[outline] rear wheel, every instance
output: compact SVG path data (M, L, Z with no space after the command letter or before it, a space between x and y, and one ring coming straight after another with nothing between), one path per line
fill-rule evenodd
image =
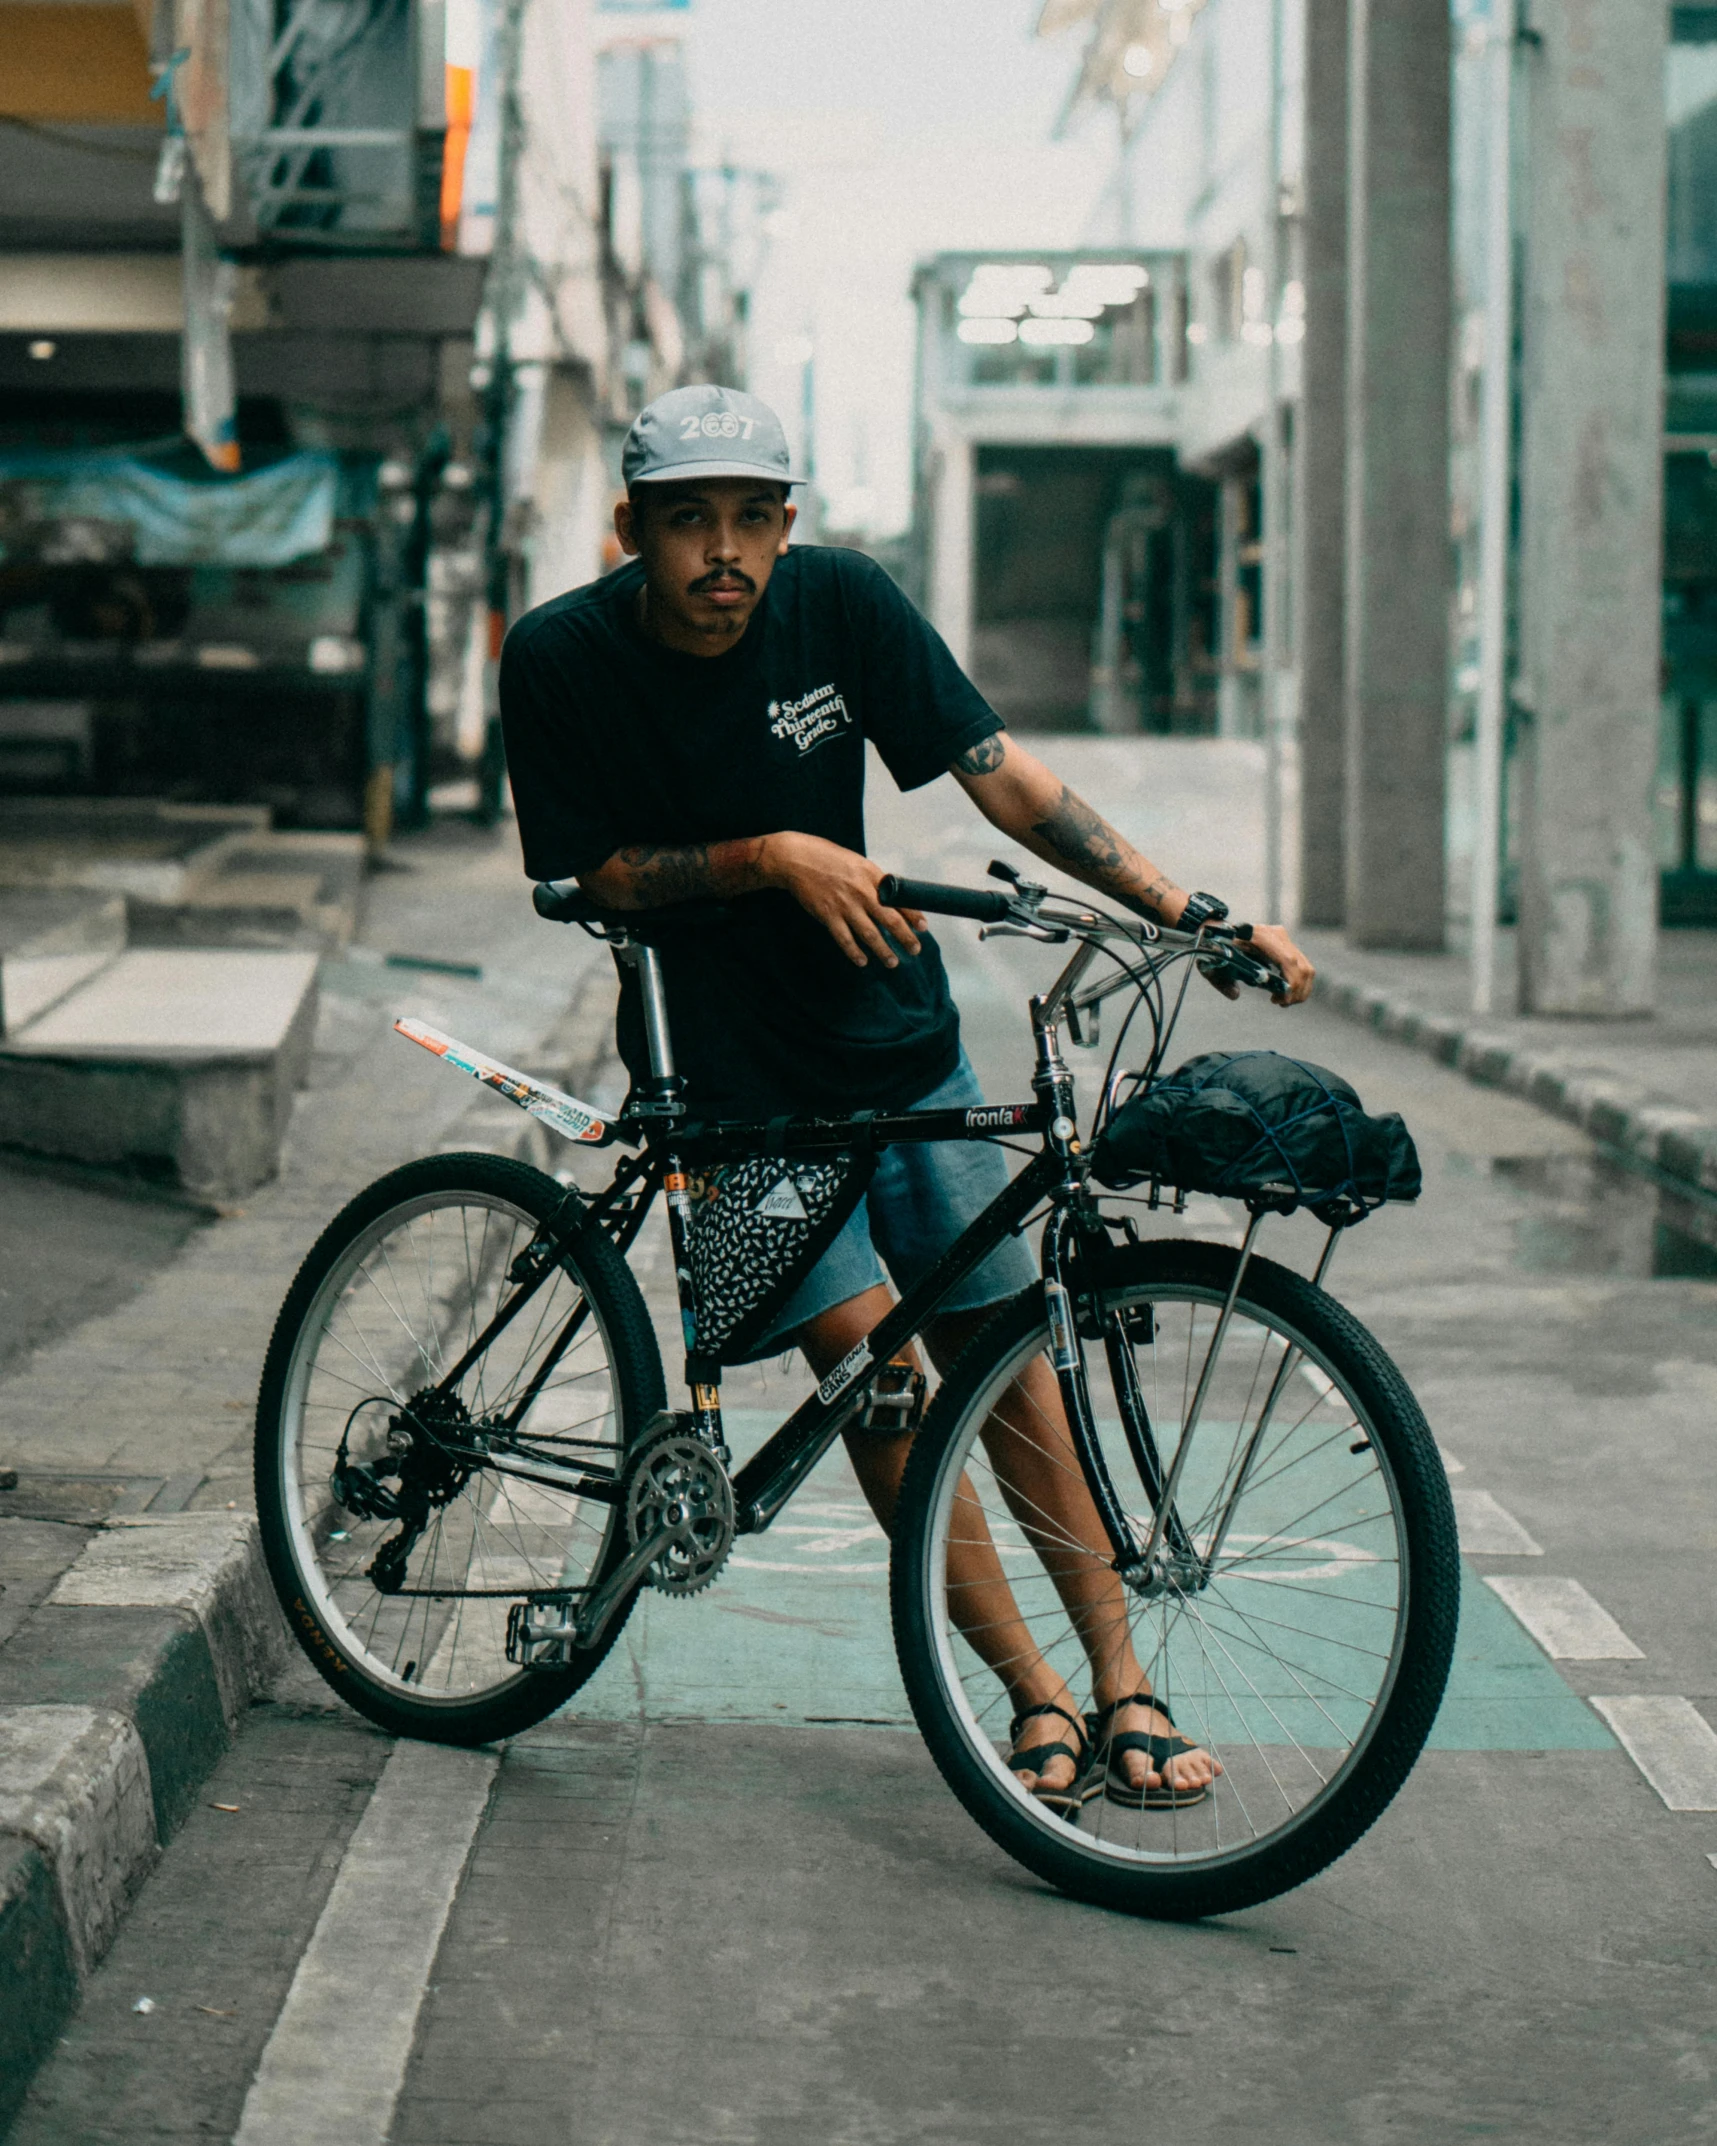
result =
M1411 1392L1378 1344L1334 1300L1286 1268L1253 1257L1213 1372L1175 1501L1180 1569L1145 1588L1122 1583L1042 1363L1048 1342L1040 1290L1021 1293L979 1336L943 1385L918 1440L901 1495L892 1560L893 1615L902 1671L918 1722L947 1781L985 1830L1021 1862L1076 1896L1137 1913L1185 1918L1240 1909L1305 1880L1349 1848L1386 1807L1418 1755L1440 1704L1452 1655L1461 1583L1452 1510L1441 1462ZM1143 1809L1103 1790L1112 1773L1098 1762L1090 1799L1066 1818L1029 1794L1007 1768L1010 1680L1040 1653L1088 1706L1098 1652L1118 1646L1171 1708L1177 1728L1223 1769L1202 1801ZM1225 1248L1159 1241L1117 1256L1102 1308L1126 1314L1115 1357L1084 1341L1099 1443L1117 1497L1141 1544L1151 1535L1153 1502L1115 1390L1129 1360L1163 1467L1171 1465L1238 1256ZM1018 1622L999 1617L981 1569L1005 1579Z
M517 1669L505 1655L508 1610L526 1597L598 1583L626 1552L623 1511L601 1492L666 1394L656 1341L632 1274L598 1225L583 1229L524 1309L450 1382L450 1373L518 1287L515 1263L566 1197L553 1178L505 1158L467 1153L417 1161L369 1186L328 1226L296 1277L277 1322L260 1389L256 1443L257 1504L268 1564L291 1626L313 1665L342 1697L391 1732L466 1745L518 1732L559 1707L594 1671L625 1620L617 1614L600 1645L567 1669ZM563 1485L569 1470L591 1487L582 1495Z

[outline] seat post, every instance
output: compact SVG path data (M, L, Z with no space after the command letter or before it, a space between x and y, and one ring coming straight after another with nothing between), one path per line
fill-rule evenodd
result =
M638 977L652 1079L659 1083L673 1080L676 1072L660 956L652 945L634 943L627 952Z

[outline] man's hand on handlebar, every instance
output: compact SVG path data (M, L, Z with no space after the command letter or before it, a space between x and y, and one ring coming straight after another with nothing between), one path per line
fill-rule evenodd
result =
M1276 1004L1285 1006L1303 1002L1310 996L1315 970L1282 926L1275 925L1257 925L1252 927L1246 950L1274 967L1282 977L1281 986L1272 989L1271 996ZM1226 997L1234 1000L1239 994L1238 984L1223 975L1219 967L1214 972L1206 970L1207 980Z
M923 928L924 916L913 908L888 908L876 892L886 873L866 857L819 837L786 831L762 838L757 864L759 884L785 891L825 927L848 959L861 968L874 956L890 969L900 965L897 947L914 956L921 951L917 932Z

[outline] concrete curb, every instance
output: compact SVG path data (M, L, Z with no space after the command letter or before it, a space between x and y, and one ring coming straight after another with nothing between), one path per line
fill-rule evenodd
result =
M1580 1127L1595 1137L1695 1189L1717 1192L1717 1122L1581 1055L1530 1049L1502 1029L1423 1009L1404 995L1352 981L1323 969L1314 987L1314 997L1330 1010L1422 1052L1480 1085L1500 1088Z
M257 1523L248 1514L190 1514L121 1520L94 1537L0 1654L0 2133L6 2126L165 1841L189 1813L204 1778L231 1742L246 1706L265 1694L284 1657L285 1632L263 1561Z

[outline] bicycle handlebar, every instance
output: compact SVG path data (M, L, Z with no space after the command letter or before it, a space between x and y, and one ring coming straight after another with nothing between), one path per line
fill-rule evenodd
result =
M887 907L910 909L987 923L1003 922L1010 914L1013 897L998 891L970 889L933 882L922 882L890 874L878 884L877 897Z
M1005 922L1013 912L1015 897L1005 892L920 881L890 874L879 883L877 894L884 906L916 910L989 924ZM1273 989L1283 982L1279 971L1223 932L1213 936L1200 966L1223 977L1254 988ZM546 920L561 923L614 922L616 913L602 909L573 879L535 883L532 896L535 912ZM645 921L642 912L630 920L634 928Z
M1213 950L1213 958L1201 959L1198 965L1206 974L1219 981L1230 981L1254 988L1275 990L1285 983L1282 974L1274 965L1229 943L1223 943Z

